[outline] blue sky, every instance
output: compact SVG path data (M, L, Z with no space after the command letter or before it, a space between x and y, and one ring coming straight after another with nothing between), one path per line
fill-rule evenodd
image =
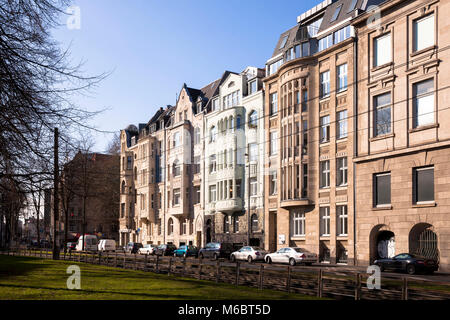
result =
M211 0L175 1L137 0L74 0L81 11L81 30L71 30L63 26L53 33L64 48L70 44L73 62L85 61L83 72L92 75L112 71L111 75L105 80L88 96L77 97L75 101L82 107L90 110L109 109L95 119L95 126L104 131L119 131L128 125L147 122L159 107L175 103L176 96L184 82L198 89L220 77L224 70L240 72L247 66L264 67L265 61L270 58L280 34L296 24L296 17L321 1L303 0L248 0L244 1L232 0L225 1ZM96 151L103 151L113 134L95 134Z

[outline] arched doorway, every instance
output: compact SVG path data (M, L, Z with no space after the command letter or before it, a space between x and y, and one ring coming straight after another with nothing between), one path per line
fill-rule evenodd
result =
M208 219L206 223L206 243L212 242L211 241L211 219Z
M384 258L390 258L395 256L395 234L391 231L389 229L386 225L376 225L372 230L370 234L370 263L373 263L374 260Z
M435 233L432 225L427 223L419 223L414 226L411 230L409 234L409 249L410 253L420 255L431 259L435 259L439 261L438 238L437 234Z

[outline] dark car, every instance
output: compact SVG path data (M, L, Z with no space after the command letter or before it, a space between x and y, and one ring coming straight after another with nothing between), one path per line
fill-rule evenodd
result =
M188 245L183 245L178 248L179 249L174 250L174 255L175 257L180 256L187 257L191 256L196 257L198 256L198 249L196 246Z
M232 244L228 243L224 243L212 242L213 243L208 243L204 248L200 249L199 254L198 254L200 258L211 258L215 260L219 259L220 258L229 258L232 252L235 251L235 247Z
M374 264L380 267L381 271L387 270L396 271L401 271L406 272L409 274L414 274L418 272L432 273L438 270L438 262L434 259L430 259L414 254L403 253L399 254L392 258L379 259L374 261Z
M43 248L52 248L52 244L47 240L41 239L40 242L40 247Z
M126 247L125 250L127 252L133 254L138 253L139 249L143 247L142 243L133 242L129 242Z
M173 255L175 250L177 249L175 245L171 244L160 244L155 250L155 255L164 256L166 256Z

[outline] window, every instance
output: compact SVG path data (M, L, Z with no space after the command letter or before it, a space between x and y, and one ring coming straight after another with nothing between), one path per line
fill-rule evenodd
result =
M330 161L328 160L324 161L321 161L320 164L320 188L326 188L330 187Z
M173 176L176 177L181 175L181 166L179 161L177 160L175 160L173 164Z
M302 99L302 112L306 112L307 111L308 103L308 92L307 90L303 90Z
M239 216L236 214L234 214L233 217L233 229L234 233L238 233L239 231Z
M258 127L257 126L257 122L258 120L257 118L258 116L256 111L255 110L251 111L251 112L249 116L249 127L254 128Z
M330 234L330 208L328 207L320 207L319 211L320 213L320 235L323 236L329 236Z
M272 171L270 175L270 190L269 188L270 195L276 195L277 193L277 173L276 171Z
M216 185L211 185L209 188L209 198L210 202L215 202L216 200Z
M193 170L193 174L199 174L200 172L200 156L194 156Z
M210 142L215 142L217 139L217 128L214 126L212 126L210 130Z
M342 206L338 206L336 207L337 215L337 235L340 236L347 236L348 234L348 212L347 207L348 206L344 205Z
M303 213L295 212L293 215L293 224L294 228L293 233L294 236L305 236L305 223L306 219L305 218L305 213Z
M257 92L257 80L254 80L249 82L249 89L248 87L249 95L250 95L256 92Z
M318 43L318 50L319 52L324 50L332 46L333 44L333 34L331 34L325 37L320 39Z
M329 96L330 94L330 71L325 71L327 72L320 73L320 98L324 98Z
M270 133L270 156L276 155L278 151L278 133L277 131L273 131L271 132Z
M174 133L173 142L173 147L175 148L181 145L181 139L180 132L176 132Z
M337 139L341 139L347 137L347 131L348 133L347 126L347 110L345 110L337 113Z
M250 143L248 149L249 147L249 161L257 161L258 159L258 144L256 143Z
M372 66L377 67L386 64L392 61L392 50L391 35L389 32L388 34L378 37L374 39L374 54L373 52L374 65Z
M254 213L251 217L251 231L254 232L258 231L259 225L258 216L255 214Z
M374 177L374 207L386 205L389 205L391 202L391 176L390 171L389 173L385 173L375 174Z
M306 198L307 197L308 179L308 166L307 164L303 164L303 176L302 193L302 198Z
M417 203L429 201L434 201L434 167L427 167L425 168L417 168L413 170L414 188L414 203Z
M199 204L200 202L201 193L200 186L194 186L194 204Z
M183 235L187 234L187 227L188 223L187 220L184 220L182 224L181 233Z
M288 35L287 35L283 37L280 43L279 49L283 49L284 48L286 44L288 39Z
M278 111L278 97L277 93L272 93L274 94L270 94L270 114L273 115L277 113Z
M434 79L427 79L429 80L422 81L413 85L413 121L414 121L413 125L415 128L418 127L435 123L434 108Z
M121 218L125 217L125 203L121 203Z
M213 112L219 110L219 98L218 100L217 98L213 100L212 103L212 110Z
M310 55L310 46L309 42L304 42L302 45L302 57L306 57Z
M179 188L173 190L173 205L178 205L180 204L181 196L181 192Z
M242 117L238 116L236 118L236 130L240 130L241 128L241 118ZM231 126L232 128L232 124L231 122Z
M341 29L333 33L335 34L333 34L334 40L333 38L334 43L332 44L337 44L351 37L351 26L347 26L347 27Z
M329 142L330 136L330 116L325 116L320 118L320 143L324 143Z
M199 126L198 128L197 126L194 130L194 144L196 145L200 144L201 140L201 135Z
M268 69L269 75L271 75L277 72L279 68L283 63L283 59L281 59L269 65L269 71Z
M257 180L256 178L250 178L250 196L257 196L257 191L258 187Z
M419 51L426 48L433 46L435 43L435 38L434 34L435 32L434 15L432 14L422 18L418 19L413 22L413 51Z
M174 227L174 223L172 218L169 218L168 223L168 235L172 235L173 233Z
M131 170L132 168L132 156L128 156L127 159L127 170Z
M217 155L211 155L210 158L210 168L209 172L211 173L216 172L217 165L216 156Z
M348 170L347 157L342 157L344 158L338 158L337 161L337 186L342 186L347 185L348 181Z
M226 95L223 99L223 103L224 109L226 109L240 104L240 90L238 90Z
M347 64L344 64L337 67L338 82L337 80L338 86L337 91L340 92L341 92L347 89L348 79L347 81L348 68Z
M348 13L354 10L358 1L359 0L352 0L352 1L349 6L347 12Z
M374 97L374 111L375 109L374 119L375 123L374 127L375 133L374 131L374 136L389 134L391 131L391 93L386 93Z
M330 21L331 22L332 22L336 21L338 17L342 7L342 5L341 5L336 8L334 13Z
M308 125L307 120L303 120L302 124L303 134L303 143L302 141L303 146L302 150L302 154L306 154L307 150L308 138Z
M224 215L224 233L229 233L229 219L228 215Z
M202 108L202 102L198 102L196 106L197 106L196 110L196 114L199 114L201 112ZM187 120L187 116L185 113L186 118Z

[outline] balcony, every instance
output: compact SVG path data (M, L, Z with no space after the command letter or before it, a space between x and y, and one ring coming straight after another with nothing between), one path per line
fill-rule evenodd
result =
M303 198L299 198L301 199L294 199L282 200L279 207L287 209L288 208L300 206L306 206L311 205L311 203L309 199Z
M222 212L233 211L242 210L243 206L243 203L241 198L238 198L234 199L229 199L217 201L215 204L215 210L218 211Z

